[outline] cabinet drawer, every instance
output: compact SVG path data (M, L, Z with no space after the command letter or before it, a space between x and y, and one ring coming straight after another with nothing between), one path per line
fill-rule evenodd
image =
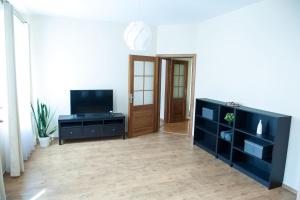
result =
M62 127L61 130L61 134L60 134L63 139L70 139L81 138L82 136L82 127Z
M103 126L103 130L101 134L101 136L119 136L123 134L124 132L124 130L123 125L119 124L121 125L113 124L115 125L105 125Z
M83 131L83 136L86 137L99 137L100 135L100 126L98 125L87 125L89 126L84 126Z

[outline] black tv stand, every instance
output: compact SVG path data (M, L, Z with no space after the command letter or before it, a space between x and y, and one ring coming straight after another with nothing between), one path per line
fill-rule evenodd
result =
M125 118L124 114L120 113L101 113L97 114L91 114L69 115L60 115L58 120L59 128L59 144L62 145L64 140L73 139L103 138L122 136L124 140L126 136L125 133Z

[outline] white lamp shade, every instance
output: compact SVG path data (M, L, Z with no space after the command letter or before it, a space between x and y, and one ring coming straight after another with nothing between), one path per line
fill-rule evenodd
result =
M131 50L146 50L146 49L149 45L152 39L152 33L150 28L144 23L140 21L133 21L135 22L131 22L127 27L124 33L124 38L127 45Z

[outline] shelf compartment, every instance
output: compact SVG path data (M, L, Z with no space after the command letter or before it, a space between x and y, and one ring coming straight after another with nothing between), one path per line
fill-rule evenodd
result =
M82 122L78 122L77 121L73 122L63 122L60 124L62 128L63 127L82 127L83 123L82 125Z
M209 119L207 120L211 120L217 122L218 122L219 110L219 106L220 105L216 104L210 102L204 101L197 101L196 104L196 116L200 116L204 118L202 114L203 108L207 108L213 110L213 119Z
M202 127L195 125L195 128L208 134L215 135L217 135L215 133L210 130L209 130L204 127Z
M248 153L243 150L243 147L233 147L235 150L247 155L252 157L255 158L259 159L259 158L255 157L255 156ZM264 159L260 159L263 163L264 162L266 163L264 164L271 165L272 159L271 157Z
M105 125L110 124L123 124L123 119L115 119L113 120L104 120L104 123Z
M224 138L222 138L221 133L223 131L232 131L232 137L233 139L233 129L231 127L225 126L221 124L219 126L219 132L218 137L221 139L230 143L232 142L232 140L231 138L231 141L228 141Z
M195 139L194 144L195 145L203 149L209 153L213 155L216 155L215 150L213 150L215 147L206 143L202 141L196 141Z
M210 134L199 129L195 128L194 137L194 144L203 148L210 153L215 155L216 153L217 135Z
M83 124L83 126L97 126L98 125L99 126L103 124L103 121L84 121Z
M236 115L235 128L241 131L255 136L268 141L273 142L276 134L277 124L278 126L276 118L271 117L266 115L246 111L237 109L236 111ZM256 132L257 127L260 120L262 121L262 135L257 135Z
M218 122L204 117L202 115L196 114L196 118L203 120L205 120L215 124L218 124Z
M218 141L217 155L223 159L221 160L229 161L231 160L230 155L231 157L231 143L228 142L224 140L220 139Z
M234 148L233 151L233 156L232 158L233 166L237 169L245 173L249 176L253 178L261 183L266 186L268 186L269 182L271 167L270 165L258 158L250 156L239 151Z
M233 127L227 124L221 123L218 124L229 129L233 129Z
M218 137L218 139L229 144L233 143L231 142L230 142L220 137Z
M249 140L253 142L255 142L259 144L263 143L267 145L272 145L271 149L273 147L272 143L260 139L244 133L239 131L235 130L234 137L234 145L233 145L236 150L240 151L240 152L261 160L264 162L271 164L272 160L272 149L270 153L271 154L267 158L261 159L244 151L245 141L245 140Z
M267 142L273 143L274 141L274 137L270 135L262 134L260 135L255 133L257 132L254 130L247 129L243 128L236 128L237 131L241 132L250 136L255 137L259 139L263 140Z
M214 134L217 135L218 124L213 122L209 120L207 120L203 118L196 118L195 121L195 126L201 129Z
M224 125L231 127L233 126L233 122L230 126L228 123L225 119L224 119L227 113L233 113L234 115L235 111L234 113L234 108L232 107L224 106L220 106L220 118L219 122Z

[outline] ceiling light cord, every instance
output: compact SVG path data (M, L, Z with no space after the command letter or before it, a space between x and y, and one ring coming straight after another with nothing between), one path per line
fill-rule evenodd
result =
M138 0L138 15L137 19L138 21L142 21L143 16L142 18L143 11L142 13L143 6L142 5L142 0Z

